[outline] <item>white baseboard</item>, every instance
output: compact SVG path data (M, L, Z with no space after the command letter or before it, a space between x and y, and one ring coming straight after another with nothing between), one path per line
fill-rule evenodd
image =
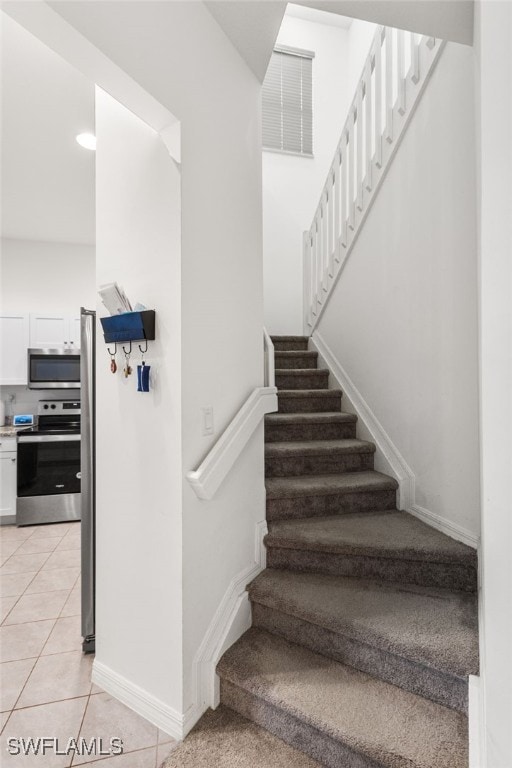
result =
M475 549L478 549L479 538L465 528L442 517L441 516L414 503L406 509L409 513L431 526L451 537Z
M184 716L134 683L96 659L93 664L92 675L92 682L137 713L175 739L180 741L184 736Z
M381 458L384 462L388 472L399 482L399 508L408 512L443 533L474 548L478 546L479 538L463 527L421 506L416 503L416 476L370 407L319 332L315 330L310 340L311 346L317 351L325 366L329 369L337 384L376 445Z
M194 703L185 713L183 728L184 737L209 707L215 709L219 703L219 681L216 671L217 664L223 654L251 625L251 613L250 604L246 587L266 566L266 550L263 543L263 539L267 531L266 521L261 521L255 525L255 562L236 575L230 583L195 656L193 664L193 679Z
M483 718L482 695L481 685L482 681L480 676L470 675L468 681L468 692L469 696L468 707L468 725L469 747L469 768L485 768L485 759L483 747Z

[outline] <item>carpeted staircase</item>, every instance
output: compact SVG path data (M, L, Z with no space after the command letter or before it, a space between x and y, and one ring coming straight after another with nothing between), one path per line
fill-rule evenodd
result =
M279 412L266 417L267 567L248 587L254 625L225 654L217 667L221 682L221 718L228 707L321 764L333 768L462 768L468 765L468 674L478 674L477 565L476 553L396 508L397 481L373 470L375 445L356 438L356 417L341 411L342 391L328 388L328 371L317 369L317 352L308 351L307 337L274 337ZM286 757L275 742L276 765L299 765L295 751ZM262 739L262 766L265 740L260 729L250 733L256 754L258 739ZM241 754L231 762L215 759L210 765L246 765ZM193 766L187 760L179 761L179 748L172 766Z

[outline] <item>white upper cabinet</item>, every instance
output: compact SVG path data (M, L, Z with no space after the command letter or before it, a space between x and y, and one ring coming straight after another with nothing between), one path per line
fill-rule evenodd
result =
M30 348L57 347L80 349L80 318L75 316L61 315L57 313L53 315L45 313L32 313L30 316Z
M80 337L81 331L81 316L69 317L69 340L71 348L80 348L81 341Z
M0 385L27 385L27 349L29 345L29 314L17 313L5 313L0 316Z

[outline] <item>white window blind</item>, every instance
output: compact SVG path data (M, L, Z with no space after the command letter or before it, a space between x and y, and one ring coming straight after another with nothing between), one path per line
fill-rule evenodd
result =
M313 53L296 49L286 49L284 47L274 50L263 85L262 98L263 147L268 149L305 155L313 155L312 87L312 63Z

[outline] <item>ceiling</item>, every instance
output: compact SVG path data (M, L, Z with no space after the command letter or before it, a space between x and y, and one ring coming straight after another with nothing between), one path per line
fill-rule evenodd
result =
M1 152L2 156L1 184L2 188L2 236L8 238L93 244L95 239L95 154L80 147L74 137L81 132L94 132L94 87L92 83L8 16L2 12L1 39L2 140Z
M306 14L313 9L344 17L357 18L379 24L387 25L469 45L473 43L473 28L474 0L294 0L294 5L303 6ZM282 18L287 4L278 0L207 0L206 5L226 34L259 79L263 79Z
M349 29L352 23L353 19L351 18L305 6L292 3L288 3L286 10L286 16L296 18L315 23Z

